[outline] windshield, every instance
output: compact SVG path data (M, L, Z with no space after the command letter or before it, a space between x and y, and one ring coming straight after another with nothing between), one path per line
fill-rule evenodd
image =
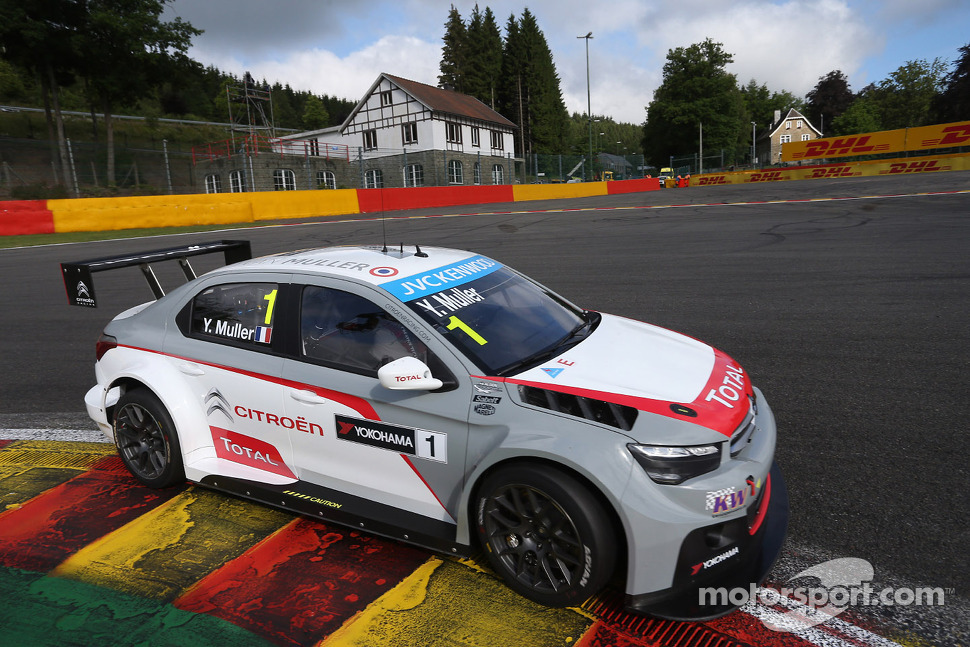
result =
M407 301L407 305L448 339L487 374L499 376L517 372L562 352L570 345L584 338L594 321L591 317L538 285L505 267L499 267L473 280Z

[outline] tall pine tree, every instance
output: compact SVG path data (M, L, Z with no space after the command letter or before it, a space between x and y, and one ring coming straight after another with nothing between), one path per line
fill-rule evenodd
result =
M439 85L443 87L449 87L459 92L464 92L463 78L466 67L468 40L468 33L460 14L455 6L451 5L447 21L445 25L444 45L442 51L442 58L439 65L440 73L438 79Z
M462 71L464 92L477 98L494 109L496 105L496 87L500 77L502 65L502 37L491 9L487 7L483 14L476 3L467 30L465 67Z
M548 44L533 15L527 8L518 21L511 15L507 24L502 66L502 84L499 91L498 111L520 127L518 154L525 155L536 153L557 153L564 150L568 129L568 113L562 98L559 79Z

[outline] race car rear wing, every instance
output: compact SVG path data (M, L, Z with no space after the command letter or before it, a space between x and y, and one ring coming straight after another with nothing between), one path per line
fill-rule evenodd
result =
M196 275L187 258L222 251L227 265L252 258L250 242L246 240L222 240L132 254L121 255L60 264L68 299L71 305L87 307L97 307L92 273L134 266L139 266L156 299L161 298L165 294L150 264L155 262L177 260L187 281L195 279Z

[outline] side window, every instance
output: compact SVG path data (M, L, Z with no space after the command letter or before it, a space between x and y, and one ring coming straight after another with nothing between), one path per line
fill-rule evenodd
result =
M384 310L363 297L335 289L312 286L303 288L301 308L302 357L330 366L366 375L375 375L381 365L408 355L429 362L428 349L416 336Z
M277 283L233 283L211 287L198 294L192 301L190 330L193 335L232 345L239 345L265 349L271 345L276 309L276 299L279 292Z

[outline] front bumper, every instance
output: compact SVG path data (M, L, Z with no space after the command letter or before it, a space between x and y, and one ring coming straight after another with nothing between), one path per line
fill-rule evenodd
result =
M702 590L713 588L731 590L737 588L749 591L751 586L763 583L781 551L787 529L789 514L788 492L780 469L774 462L769 474L769 485L749 515L729 522L702 527L691 532L683 542L678 560L677 576L672 587L664 590L640 595L626 595L626 606L629 610L674 620L697 621L720 617L738 608L729 602L730 596L705 595L702 605ZM717 604L719 598L726 602Z

